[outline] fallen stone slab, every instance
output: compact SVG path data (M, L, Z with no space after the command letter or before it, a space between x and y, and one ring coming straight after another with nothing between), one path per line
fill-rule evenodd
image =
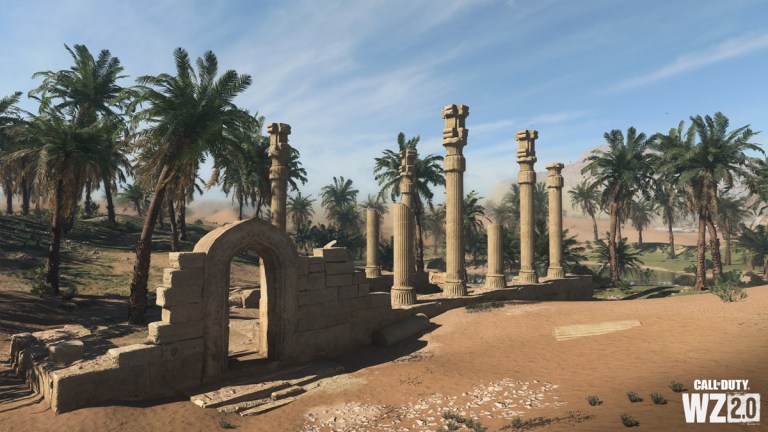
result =
M293 402L297 399L294 397L290 397L288 398L270 402L247 410L241 411L238 413L242 416L253 416L261 414L283 406Z
M221 389L198 395L193 396L189 399L197 405L204 408L217 408L221 406L234 404L239 402L250 401L269 397L273 392L281 390L291 386L289 381L271 381L257 384L225 387Z
M306 391L300 386L292 386L281 390L274 392L270 396L272 400L278 400L283 399L294 396L298 396Z
M223 413L233 413L238 412L252 408L271 402L273 400L270 398L264 398L250 401L240 402L233 404L223 406L216 408L218 412Z
M641 322L636 319L628 320L604 322L553 327L553 334L556 340L559 341L574 339L582 337L592 336L611 333L626 330L632 328L641 326Z
M391 346L423 331L430 325L430 321L426 314L419 313L413 316L378 330L373 333L372 338L374 344L382 346Z

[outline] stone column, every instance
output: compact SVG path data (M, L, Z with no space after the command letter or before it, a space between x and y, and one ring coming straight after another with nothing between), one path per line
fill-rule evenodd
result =
M521 268L518 279L520 283L537 283L538 279L534 268L535 244L534 198L534 189L536 181L536 175L533 166L536 161L535 150L535 141L538 137L538 132L534 130L523 130L516 133L515 138L518 142L517 158L520 168L518 179L520 194L520 256Z
M391 305L396 306L415 304L416 298L414 287L414 268L415 262L413 251L413 241L414 233L412 220L413 216L409 207L402 203L397 203L394 207L394 255L393 278L393 286L391 290Z
M381 276L381 271L378 262L378 250L379 228L379 215L377 211L371 207L366 210L367 227L366 236L367 244L366 257L367 261L365 269L366 273L366 277L371 278Z
M402 161L400 169L400 174L401 180L400 184L401 202L413 210L413 184L414 166L417 155L416 150L403 150L401 153Z
M562 190L564 182L561 172L565 164L560 163L551 163L546 166L548 173L546 185L548 189L548 201L549 213L548 218L549 240L549 265L547 273L547 278L554 279L564 278L564 273L561 262L562 262Z
M503 268L503 241L502 228L501 224L493 223L487 226L488 248L488 268L485 283L485 288L504 288L506 284Z
M468 131L465 127L465 120L469 113L469 106L453 104L443 108L442 116L445 120L445 127L443 131L443 144L446 149L446 155L444 159L444 168L446 184L446 268L445 281L443 285L443 295L448 297L468 295L465 278L465 254L463 234L463 174L466 164L462 151L467 142Z
M291 148L288 142L288 136L291 132L291 128L288 124L278 123L273 123L268 126L267 130L270 136L270 144L268 153L272 163L269 172L269 177L271 185L271 219L272 225L286 232L286 210L287 188L287 179L288 175L287 170L286 163L291 153Z

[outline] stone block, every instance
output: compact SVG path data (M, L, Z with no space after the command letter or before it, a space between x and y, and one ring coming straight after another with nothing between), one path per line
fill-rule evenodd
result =
M349 313L336 313L329 311L328 312L310 319L302 317L297 321L296 332L300 332L311 331L341 325L349 322L350 318Z
M308 277L307 282L304 289L310 291L314 290L318 290L325 289L326 287L325 279L326 277L324 273L310 273Z
M299 307L297 316L299 320L311 320L316 321L320 320L325 316L333 312L335 308L331 307L334 305L327 303L321 303L319 304L307 305L303 305Z
M199 321L203 319L203 309L201 303L196 303L192 304L178 305L164 307L162 310L162 321L168 323L181 323L193 321Z
M188 269L201 268L205 266L205 262L206 254L203 252L171 252L169 255L169 264L172 269Z
M338 287L338 298L341 299L354 297L358 297L358 291L359 285L347 285Z
M202 355L204 345L202 337L178 342L162 345L162 359L167 360L189 356L198 355Z
M351 303L349 309L352 312L358 311L367 310L371 308L371 301L373 294L368 294L370 295L356 297L351 299ZM389 296L389 294L386 295Z
M316 257L322 257L326 263L336 263L349 261L349 256L346 248L340 247L335 247L331 248L317 248L313 250L313 255Z
M258 308L260 300L261 294L260 289L249 289L242 291L242 304L244 308Z
M158 287L156 290L156 305L163 307L200 303L202 298L202 285L198 287Z
M115 365L122 367L138 366L160 361L162 358L162 347L158 345L146 344L135 344L111 349L107 353Z
M354 271L353 276L353 283L356 284L364 283L366 280L366 276L364 271Z
M185 270L179 269L167 268L164 270L163 283L164 287L185 288L197 288L202 289L204 282L204 273L202 268L184 269Z
M83 359L84 347L83 341L77 340L68 340L53 344L47 347L50 354L49 359L57 363L71 363L75 361Z
M320 290L305 291L299 295L299 304L300 306L316 304L329 302L337 300L337 287L329 287L324 289Z
M391 297L390 293L372 293L367 296L371 298L371 307L374 308L386 306L391 306Z
M305 256L299 256L298 261L298 272L300 275L304 275L309 273L309 266L310 261L309 257Z
M326 279L325 284L328 287L335 287L353 284L353 275L350 273L346 274L326 275Z
M360 283L358 286L358 296L368 295L370 291L369 287L370 287L368 283Z
M326 275L351 274L354 270L354 263L350 261L338 263L330 262L325 263L325 271Z
M313 256L307 257L309 260L309 273L325 272L325 262L321 255L320 257Z
M174 324L162 322L151 322L148 327L149 333L148 340L155 344L166 344L183 340L192 339L202 337L203 333L203 321L196 321L192 322Z

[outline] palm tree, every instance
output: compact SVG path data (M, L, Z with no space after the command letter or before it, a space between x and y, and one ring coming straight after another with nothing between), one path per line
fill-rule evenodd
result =
M753 228L748 227L741 223L740 228L740 234L737 240L741 246L753 254L753 262L761 263L763 266L763 280L768 282L768 230L765 225L759 225Z
M614 287L620 278L616 251L617 239L617 226L620 222L622 214L627 215L627 203L640 192L647 193L650 189L653 182L652 167L646 155L649 146L649 142L644 133L638 133L633 126L627 130L626 140L621 130L613 130L604 134L604 138L608 144L608 150L595 149L586 160L587 164L582 170L582 174L590 174L593 178L591 186L602 188L601 201L610 211L610 231L608 241L608 247L610 254L610 283Z
M124 191L118 194L118 202L126 204L132 204L134 209L136 210L139 217L143 217L143 208L147 195L142 189L135 184L128 184L122 187Z
M657 210L660 212L663 222L667 225L669 242L669 249L668 254L670 258L676 258L675 251L675 244L673 226L678 217L683 217L687 214L684 191L677 186L674 182L659 179L653 198L655 202Z
M710 244L712 255L714 277L723 273L719 249L719 240L714 222L718 207L718 184L722 184L727 191L734 186L734 178L750 179L754 160L746 155L747 150L762 152L760 146L748 141L756 134L747 125L728 132L729 122L728 118L718 111L713 117L705 116L691 117L692 127L699 139L698 143L691 145L692 138L682 141L676 131L671 131L670 135L676 135L680 144L671 148L665 155L664 171L673 173L674 180L689 191L691 210L696 212L699 222L697 265L695 289L703 291L706 281L705 254L706 246L706 231L711 232Z
M97 116L118 117L115 108L121 108L125 99L132 94L117 84L118 80L125 77L122 73L124 69L117 57L113 57L108 49L102 50L96 59L85 46L77 44L71 48L64 44L75 64L69 69L34 73L33 78L44 77L43 81L39 87L30 92L31 97L39 94L41 98L49 98L58 101L55 107L60 110L67 110L72 113L76 127L81 127L96 120ZM123 169L129 167L125 156L127 139L117 143L106 142L96 158L101 162L94 165L90 171L84 170L77 175L85 175L86 213L90 215L92 207L90 193L97 188L99 182L103 182L107 203L108 219L114 223L115 217L112 193L116 189L115 180L124 181Z
M294 229L298 232L299 228L306 225L309 225L314 214L314 210L312 206L315 200L311 198L311 195L303 196L300 191L293 196L288 197L287 204L287 211L290 216Z
M655 202L645 199L633 200L629 207L629 218L633 227L638 231L638 244L642 246L643 242L642 232L643 233L644 228L650 225L653 214L656 210Z
M726 193L719 197L719 201L718 212L715 218L717 225L723 233L725 242L724 265L732 265L731 248L731 240L734 234L736 234L739 225L744 218L747 210L747 199L744 197L739 197Z
M420 273L424 271L423 220L425 206L432 208L434 195L431 188L435 186L445 186L445 180L441 164L442 156L430 154L424 157L419 156L417 148L420 139L419 135L406 141L404 133L400 132L397 138L398 151L394 151L389 149L385 150L381 157L375 158L375 164L374 168L375 178L381 188L378 195L384 199L388 194L394 203L400 194L400 169L402 162L401 153L406 150L416 151L417 155L414 163L413 186L413 210L416 227L416 271Z
M15 92L14 94L0 99L0 157L8 154L16 150L15 144L11 137L10 128L15 125L20 121L19 114L19 110L16 104L20 101L21 92ZM0 181L2 185L3 192L6 198L6 212L11 215L13 211L14 174L16 170L15 166L9 162L0 160Z
M485 207L479 204L482 198L476 191L472 190L464 199L463 210L463 234L466 245L466 250L472 255L474 263L478 261L479 257L484 256L487 251L486 247L487 243L483 219L490 221L485 215Z
M199 159L202 154L209 153L215 158L221 157L232 144L230 131L236 131L245 127L252 121L250 114L234 105L233 99L251 85L251 76L238 74L233 70L229 70L218 76L218 62L214 53L208 50L197 62L197 75L186 51L178 47L174 52L176 75L163 74L138 78L138 97L131 108L140 103L147 103L147 107L137 112L133 119L133 125L148 124L147 128L137 134L144 139L145 150L155 155L161 164L137 249L129 305L131 322L143 323L146 306L147 283L150 265L152 237L156 221L169 184L176 175L176 169L186 163Z
M333 176L333 183L322 187L321 192L321 202L326 211L326 215L331 222L335 224L337 229L341 229L340 214L345 211L345 207L354 206L356 202L357 195L359 191L353 188L353 181L350 179L346 179L342 176L338 177Z
M439 246L445 233L445 227L446 209L444 203L436 206L431 207L424 216L423 224L427 232L431 234L433 241L433 253L436 257L439 252Z
M598 240L595 244L594 254L598 260L602 265L598 272L601 273L606 265L612 265L611 261L615 259L615 267L618 272L619 278L630 272L640 270L643 262L640 257L641 253L632 249L629 243L623 238L616 240L616 246L612 252L609 244L611 239L609 234L607 238L608 242L602 239Z
M599 240L597 223L596 222L596 215L600 209L599 201L600 199L600 191L596 188L592 187L586 179L568 191L572 205L579 208L583 213L591 217L593 224L593 228L594 242Z

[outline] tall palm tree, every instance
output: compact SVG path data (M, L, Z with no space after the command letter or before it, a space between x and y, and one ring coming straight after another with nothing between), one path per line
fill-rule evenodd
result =
M126 75L121 75L124 70L118 58L112 56L109 50L101 50L96 59L85 45L76 44L71 48L64 44L75 64L68 69L56 71L45 71L34 73L33 78L43 77L43 81L39 87L31 91L29 95L56 100L56 109L68 110L72 113L76 127L82 127L95 121L98 116L116 117L120 115L117 109L122 108L131 92L118 85L117 81ZM112 193L116 189L115 180L124 181L122 169L127 168L126 149L127 139L120 144L104 142L104 147L98 154L99 164L95 165L91 171L83 170L79 175L85 175L86 213L90 213L92 206L90 193L97 188L99 182L103 182L107 203L108 219L114 223L115 217Z
M753 228L740 224L740 234L737 240L741 246L753 254L753 262L761 263L763 266L763 280L768 282L768 228L764 225L758 225Z
M660 179L657 183L657 187L654 192L654 200L656 205L657 211L659 211L663 221L667 226L668 231L669 247L668 254L670 258L675 258L675 244L673 228L674 224L678 217L683 217L687 214L685 198L685 191L672 181L661 180L663 174L660 174Z
M300 227L308 225L314 214L314 210L312 206L315 201L310 195L305 196L299 191L293 196L289 196L287 202L287 211L290 216L294 229L298 231Z
M673 146L665 155L664 171L673 172L673 179L689 191L692 212L696 213L699 225L698 240L697 268L695 289L703 290L706 283L705 255L706 247L706 231L711 233L710 243L713 265L713 275L717 276L722 273L722 263L719 250L719 240L714 222L719 204L718 199L718 185L722 184L727 191L733 187L735 178L750 179L754 159L747 156L746 151L762 152L760 146L748 141L756 134L747 125L728 132L729 122L727 117L718 111L713 117L705 116L690 117L698 140L693 146L688 139L681 145Z
M401 153L405 150L414 150L417 155L414 163L413 186L413 210L416 226L416 272L424 272L423 219L426 204L430 209L433 205L434 194L431 187L445 186L445 180L442 165L441 167L442 156L431 154L423 157L418 154L418 144L421 138L417 136L406 140L404 133L400 132L397 138L397 152L389 149L384 150L381 157L375 158L374 173L380 188L379 196L385 198L388 194L393 203L400 195L400 167L402 163Z
M138 103L148 104L133 117L134 126L146 124L147 128L138 133L138 138L144 138L145 149L155 155L162 165L156 179L153 195L146 215L140 239L138 243L129 303L130 320L135 323L143 323L146 307L147 283L150 265L152 237L156 221L169 184L176 175L176 170L186 162L197 160L201 154L210 153L215 159L223 155L232 144L228 131L235 131L246 127L251 121L251 116L233 103L234 98L250 86L252 77L229 70L218 76L218 62L214 52L208 51L196 61L197 75L187 52L179 47L174 52L176 75L164 74L138 77L138 97L130 108L135 108Z
M322 187L321 192L321 205L325 208L328 219L335 225L337 229L341 229L340 215L347 207L355 205L357 196L359 191L353 187L353 181L350 179L346 179L342 176L338 177L333 176L333 183Z
M11 136L10 128L20 122L18 104L22 92L16 92L11 95L0 99L0 157L9 154L17 149L14 140ZM13 211L14 175L17 169L11 162L0 160L0 181L6 200L6 212L11 215Z
M600 201L600 191L589 184L588 180L584 179L584 180L568 191L572 205L578 208L592 219L593 225L594 242L599 240L597 223L596 222L596 215L600 210L599 199Z
M622 214L627 214L627 203L635 196L642 192L647 194L653 182L653 171L645 152L649 149L649 141L644 133L638 133L634 127L630 127L627 131L626 140L623 133L619 130L613 130L603 135L608 145L608 150L595 149L586 160L587 164L582 170L582 174L589 174L593 177L592 186L601 188L601 202L609 209L610 219L610 229L608 247L610 254L610 284L615 286L620 276L616 252L617 232L617 226L620 222Z
M644 229L651 224L651 220L656 209L655 202L650 200L642 199L637 200L633 200L629 207L629 218L633 227L638 231L638 244L643 245L643 239L642 234Z
M732 265L731 248L731 242L732 238L737 232L739 225L746 215L747 209L747 198L725 193L720 196L718 210L715 220L717 224L724 236L725 243L724 260L725 265Z

